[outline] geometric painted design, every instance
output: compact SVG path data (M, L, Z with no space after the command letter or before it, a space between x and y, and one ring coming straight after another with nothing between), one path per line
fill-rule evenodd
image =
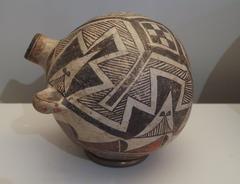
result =
M142 22L140 24L145 31L150 42L153 46L159 47L170 50L173 52L178 54L178 49L177 44L175 39L169 30L164 26L158 23L146 21Z
M130 152L153 143L160 144L164 144L172 138L184 122L184 117L190 109L192 104L192 90L193 92L192 79L187 56L181 44L165 26L149 19L145 17L133 15L113 15L115 16L100 17L90 21L72 32L67 38L62 40L57 46L54 51L52 62L47 75L49 83L63 95L64 99L62 103L84 122L97 134L110 137L113 145L113 149L118 149L122 152ZM88 145L100 143L103 145L111 144L105 140L97 138Z
M58 91L62 94L64 95L65 93L65 74L61 76L56 79L55 79L51 81L49 81L49 84L53 86L53 87L57 89L57 91Z
M138 137L140 138L151 137L156 136L165 135L172 132L174 130L169 126L168 121L166 116L171 113L170 112L169 110L167 113L167 115L165 115L165 112L163 112L159 115L162 116L164 116L158 125L155 127L150 131L145 134L144 134Z

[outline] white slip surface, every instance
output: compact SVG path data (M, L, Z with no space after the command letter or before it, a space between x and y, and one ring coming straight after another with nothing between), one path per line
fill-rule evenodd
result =
M145 161L138 165L126 168L110 168L95 164L86 157L83 151L69 140L57 124L51 115L44 115L39 113L34 110L31 104L0 104L1 119L0 124L0 184L91 184L199 184L213 184L240 183L240 105L218 104L194 104L190 118L184 130L173 142L150 155Z

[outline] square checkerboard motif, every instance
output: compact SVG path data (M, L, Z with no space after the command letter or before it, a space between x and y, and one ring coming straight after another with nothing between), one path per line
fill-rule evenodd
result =
M165 28L164 27L153 22L146 22L142 23L143 28L145 29L149 37L151 42L156 45L161 45L170 49L174 51L178 51L177 50L176 46L175 41L171 33Z

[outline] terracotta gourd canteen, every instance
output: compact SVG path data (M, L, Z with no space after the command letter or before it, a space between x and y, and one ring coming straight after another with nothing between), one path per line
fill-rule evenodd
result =
M25 54L25 58L43 67L46 72L46 77L48 85L45 89L35 94L33 98L33 105L37 111L53 115L63 130L71 140L86 150L88 156L95 162L109 166L123 167L138 163L146 158L150 153L168 143L183 129L191 111L193 87L189 61L186 53L181 43L166 26L158 22L137 14L125 13L115 13L99 17L92 19L76 29L63 39L59 40L51 39L41 34L36 34Z

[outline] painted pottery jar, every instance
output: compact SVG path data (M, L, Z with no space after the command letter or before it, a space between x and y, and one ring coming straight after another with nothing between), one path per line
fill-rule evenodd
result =
M77 28L65 38L60 40L53 40L41 34L35 36L25 54L25 58L43 67L46 72L46 77L48 84L47 88L33 96L33 105L37 111L44 113L52 113L63 130L74 142L82 147L90 158L99 163L111 166L126 166L138 163L153 151L171 141L183 128L191 112L193 87L189 62L185 50L180 42L167 27L160 23L143 16L129 13L116 13L95 18Z

